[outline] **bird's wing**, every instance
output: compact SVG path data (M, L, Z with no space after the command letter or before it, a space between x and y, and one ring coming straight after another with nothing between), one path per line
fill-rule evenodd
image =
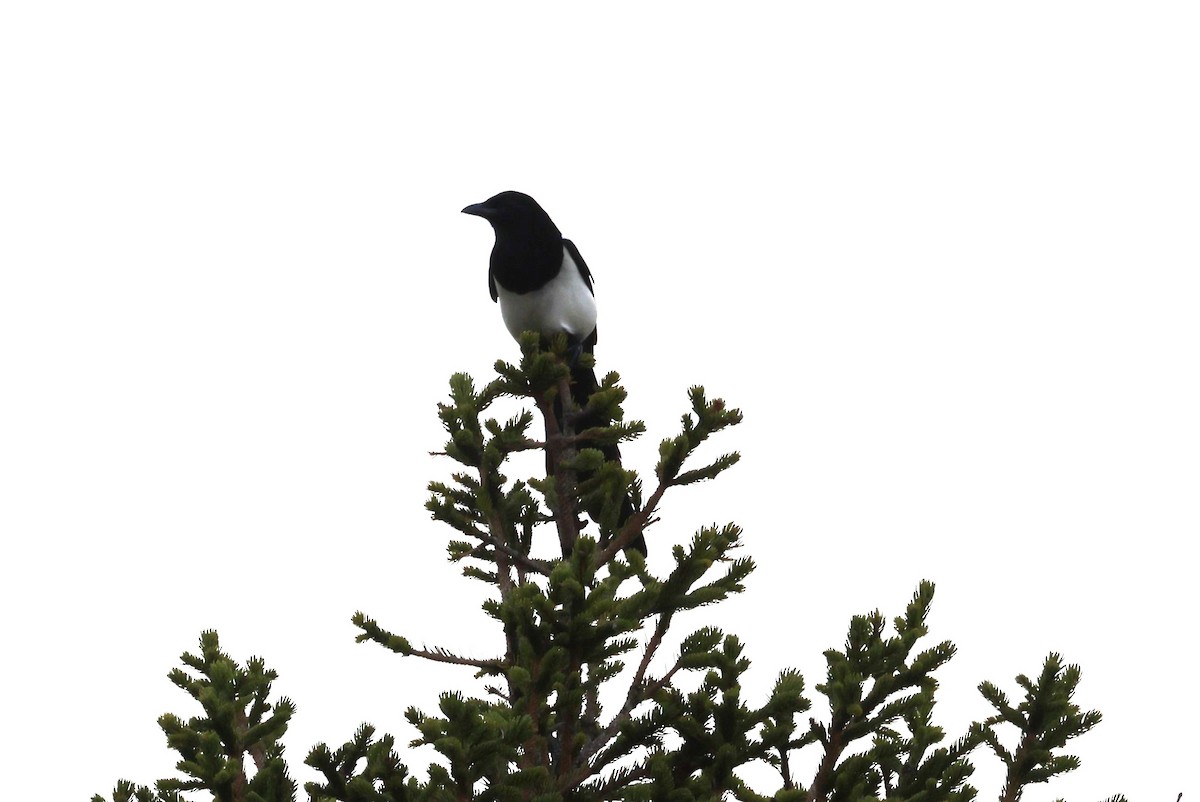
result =
M488 276L489 289L491 297L494 302L498 302L498 292L493 270L492 271L489 267Z
M579 272L590 292L594 295L593 283L591 272L579 251L572 241L564 238L563 243L569 254L576 265ZM594 329L585 340L583 344L585 350L590 354L598 340L598 329Z
M563 242L568 252L575 263L589 290L594 296L594 289L592 283L592 276L590 271L583 259L579 251L572 241L564 238Z

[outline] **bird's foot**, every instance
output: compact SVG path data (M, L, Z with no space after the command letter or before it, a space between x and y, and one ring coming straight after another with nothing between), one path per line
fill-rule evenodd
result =
M577 341L571 341L568 346L567 353L569 366L573 371L577 366L583 351L583 346L582 342Z

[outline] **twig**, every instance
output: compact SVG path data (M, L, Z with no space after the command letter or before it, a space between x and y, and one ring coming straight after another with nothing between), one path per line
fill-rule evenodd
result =
M578 756L580 763L589 760L613 735L622 723L627 720L633 709L651 694L639 698L639 692L645 681L645 676L653 656L661 643L670 623L671 614L661 615L651 638L647 643L645 651L633 677L622 708L612 722L583 745ZM654 689L660 688L678 669L678 664Z
M503 667L503 661L495 659L489 660L461 657L439 647L432 650L410 648L406 654L437 662L474 667L484 671L492 671L499 672Z
M831 788L826 787L829 783L832 773L846 745L842 743L842 730L831 727L827 738L822 738L825 748L825 752L809 790L807 798L808 802L824 802L828 797Z
M626 548L638 534L644 531L651 521L651 517L654 513L669 484L663 480L656 488L642 509L636 511L625 523L618 534L611 540L605 548L597 552L594 558L594 564L598 566L603 565L612 560L616 554Z
M647 700L668 684L673 677L682 667L681 661L677 661L675 665L661 678L645 684L643 693L639 695L634 693L632 689L621 709L600 733L588 741L579 752L578 761L582 763L587 761L599 751L601 747L614 737L622 725L632 717L632 711L642 702ZM580 780L595 773L600 767L589 767L588 771Z
M501 540L485 530L474 529L472 534L512 559L515 563L525 569L545 576L549 576L551 569L547 562L530 557Z
M587 789L593 797L599 799L612 798L611 793L627 786L635 781L651 777L648 765L642 764L631 769L623 775L615 779L610 779L598 782Z
M631 700L637 689L642 685L651 660L661 643L666 631L669 627L672 616L669 612L665 614L660 614L655 630L647 644L645 651L633 678L626 699L627 703Z

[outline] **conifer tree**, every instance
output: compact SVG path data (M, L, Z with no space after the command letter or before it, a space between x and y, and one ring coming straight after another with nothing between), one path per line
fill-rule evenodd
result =
M497 377L480 389L465 373L451 377L449 401L438 407L448 438L443 454L459 465L449 482L431 482L428 511L456 532L447 549L464 574L492 589L483 611L499 633L497 653L461 656L442 648L420 648L363 611L352 616L358 638L402 655L459 666L475 673L471 690L446 690L436 712L406 711L417 745L431 745L440 757L419 776L411 773L396 749L396 738L366 724L336 749L318 743L304 761L316 775L304 787L311 802L706 802L734 798L748 802L857 802L861 800L968 802L978 794L968 782L975 748L987 746L1008 768L1000 802L1016 802L1025 788L1076 768L1079 761L1061 750L1101 720L1097 711L1082 711L1072 700L1081 672L1051 653L1036 680L1016 678L1026 697L1016 706L990 681L978 687L997 713L951 741L933 721L938 669L955 655L950 641L924 645L934 586L922 581L902 614L888 623L878 611L853 617L843 647L826 651L827 675L814 689L826 700L814 713L800 673L784 668L765 699L744 699L742 677L750 667L740 636L705 625L698 609L742 592L754 562L740 554L741 530L733 523L699 529L686 544L654 539L660 502L673 489L714 479L738 462L737 452L697 461L699 446L741 421L741 413L693 386L679 434L662 441L650 483L600 450L643 434L643 424L623 420L625 393L615 372L606 376L583 410L572 404L566 343L524 336L520 364L496 363ZM202 714L185 721L168 713L159 720L183 778L159 780L152 788L119 781L112 802L161 802L209 798L223 802L292 802L298 796L279 741L295 708L287 698L269 702L274 673L255 657L242 666L221 651L216 633L205 632L198 655L185 654L169 678L201 704ZM507 475L514 453L543 451L547 475L514 480ZM766 793L749 787L738 770L756 761L775 767L780 784ZM652 554L670 549L670 570L655 575L632 543L644 534ZM504 421L488 416L494 403L507 396L525 402L520 412ZM820 756L812 776L797 776L794 757L808 750ZM638 510L630 518L620 513L627 491ZM681 637L678 629L689 616L702 625ZM663 671L651 668L671 648Z

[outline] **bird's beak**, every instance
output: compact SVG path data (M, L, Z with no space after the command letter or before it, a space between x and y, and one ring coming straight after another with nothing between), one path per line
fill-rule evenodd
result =
M475 204L469 205L462 209L462 213L472 215L479 216L487 219L490 209L483 203L477 203Z

